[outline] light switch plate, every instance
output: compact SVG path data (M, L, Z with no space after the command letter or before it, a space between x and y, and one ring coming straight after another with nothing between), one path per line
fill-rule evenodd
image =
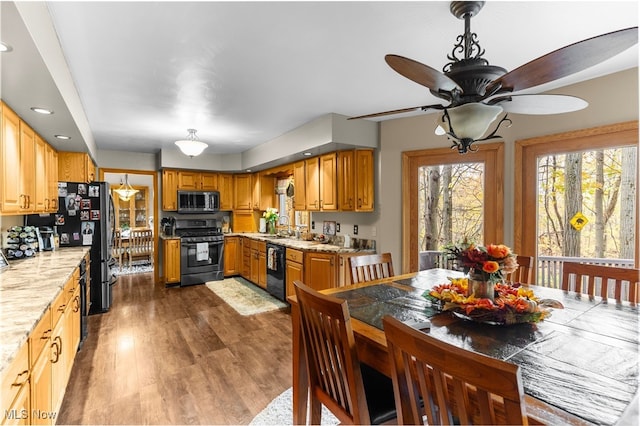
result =
M336 223L336 232L340 232L340 223Z
M353 231L354 235L358 235L358 225L354 225Z

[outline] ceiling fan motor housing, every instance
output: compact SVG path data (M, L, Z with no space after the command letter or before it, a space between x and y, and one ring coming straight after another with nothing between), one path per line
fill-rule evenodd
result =
M451 94L451 106L455 106L466 103L481 101L494 93L486 94L486 89L489 84L506 73L508 71L501 67L487 64L487 61L481 58L473 58L453 63L445 74L459 85L458 86L462 89L461 93L456 90ZM432 89L431 93L437 96Z

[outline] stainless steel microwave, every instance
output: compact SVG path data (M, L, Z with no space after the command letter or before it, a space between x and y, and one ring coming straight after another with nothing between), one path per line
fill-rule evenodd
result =
M178 210L177 208L178 213L210 213L219 211L220 205L220 195L218 191L177 191Z

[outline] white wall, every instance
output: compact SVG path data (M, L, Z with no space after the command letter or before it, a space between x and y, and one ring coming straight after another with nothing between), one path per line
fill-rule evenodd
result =
M513 246L514 186L514 141L522 139L634 120L638 120L638 67L623 72L585 82L549 92L577 96L586 100L590 104L586 109L572 113L542 116L534 116L510 114L513 124L511 128L504 128L499 131L505 142L505 186L504 226L505 232L504 243ZM391 252L398 265L402 265L401 239L402 235L400 207L403 201L401 186L402 171L401 166L401 158L404 151L446 147L451 145L445 138L434 136L437 114L429 114L416 117L388 120L381 123L381 149L379 157L380 181L380 205L379 219L376 225L378 233L378 252Z

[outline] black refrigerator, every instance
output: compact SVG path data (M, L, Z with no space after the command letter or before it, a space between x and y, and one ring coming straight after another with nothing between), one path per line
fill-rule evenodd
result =
M90 314L108 312L113 302L112 287L117 279L115 275L111 270L115 262L112 256L112 247L115 224L114 207L108 182L81 183L77 182L58 182L59 211L55 214L43 215L27 215L27 224L38 226L54 226L59 236L60 244L60 249L73 246L91 246L90 255L90 297L91 301Z

